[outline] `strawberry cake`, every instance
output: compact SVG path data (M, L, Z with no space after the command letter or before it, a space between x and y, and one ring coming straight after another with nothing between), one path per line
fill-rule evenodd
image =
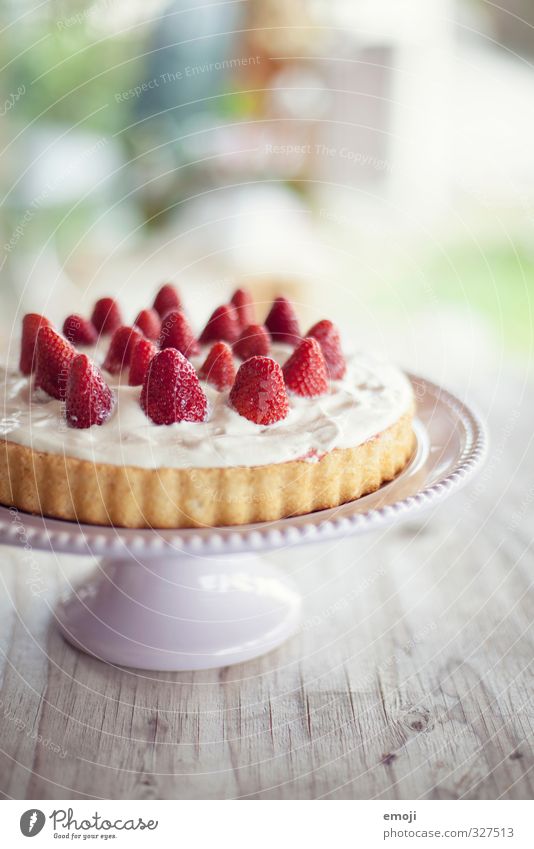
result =
M194 332L175 286L164 284L150 308L142 310L131 325L125 323L117 301L103 297L95 305L90 318L75 314L66 317L60 333L45 316L32 313L23 318L21 346L16 362L0 367L2 410L0 417L0 503L34 513L75 521L114 526L170 528L235 525L273 520L337 506L375 490L401 472L412 454L414 400L410 381L395 367L366 354L344 351L335 324L324 318L303 333L292 305L283 297L276 298L261 324L249 293L238 289L229 303L216 307L199 335Z

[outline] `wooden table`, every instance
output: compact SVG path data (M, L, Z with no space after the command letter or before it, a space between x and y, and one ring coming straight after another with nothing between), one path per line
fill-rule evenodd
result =
M276 554L276 559L292 572L306 596L302 631L278 651L255 662L203 673L157 674L108 667L68 647L55 630L51 610L61 591L92 565L89 561L5 548L2 552L2 609L0 619L0 789L5 797L20 798L491 798L533 798L534 790L533 596L532 518L534 503L532 428L534 405L523 383L500 380L498 404L489 387L482 400L492 427L492 450L486 467L472 486L422 520L360 538Z

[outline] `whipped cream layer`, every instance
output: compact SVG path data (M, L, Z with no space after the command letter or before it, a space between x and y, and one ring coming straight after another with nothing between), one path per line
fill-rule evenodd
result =
M412 387L407 378L396 367L366 354L356 353L347 357L347 372L342 380L332 382L329 393L317 398L301 398L290 394L290 411L285 420L269 426L256 425L238 414L228 406L228 392L220 393L206 383L202 384L209 402L209 418L203 423L182 422L167 426L157 426L146 417L139 404L141 388L125 385L127 374L121 380L104 374L116 393L116 404L112 416L104 425L78 430L67 427L60 402L33 388L31 378L23 377L15 367L0 367L0 437L36 450L111 465L125 465L146 468L191 468L253 466L296 460L314 461L333 449L356 447L392 425L411 408L413 401ZM293 349L278 344L273 351L273 357L282 364ZM103 361L102 351L87 351L99 364ZM201 356L194 365L203 361Z

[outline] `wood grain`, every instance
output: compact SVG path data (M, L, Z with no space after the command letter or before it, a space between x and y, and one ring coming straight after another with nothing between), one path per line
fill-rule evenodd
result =
M53 602L92 565L89 561L10 549L2 550L0 637L0 792L10 798L388 798L393 799L534 798L534 737L532 549L532 404L515 413L513 384L508 397L491 406L493 448L487 467L472 486L421 521L360 538L276 554L275 559L293 574L305 593L304 623L300 633L280 650L257 661L213 672L158 674L111 668L73 650L61 640L53 625Z

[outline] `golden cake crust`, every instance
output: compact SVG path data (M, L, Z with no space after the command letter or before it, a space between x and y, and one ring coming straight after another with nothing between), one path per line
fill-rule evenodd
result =
M385 482L393 479L406 465L414 449L413 412L409 411L390 427L366 442L354 448L332 450L316 462L294 461L259 466L218 468L171 468L151 469L95 463L57 454L40 452L7 440L2 440L0 454L0 503L28 512L83 523L132 528L174 528L228 526L275 520L338 506L376 490Z

